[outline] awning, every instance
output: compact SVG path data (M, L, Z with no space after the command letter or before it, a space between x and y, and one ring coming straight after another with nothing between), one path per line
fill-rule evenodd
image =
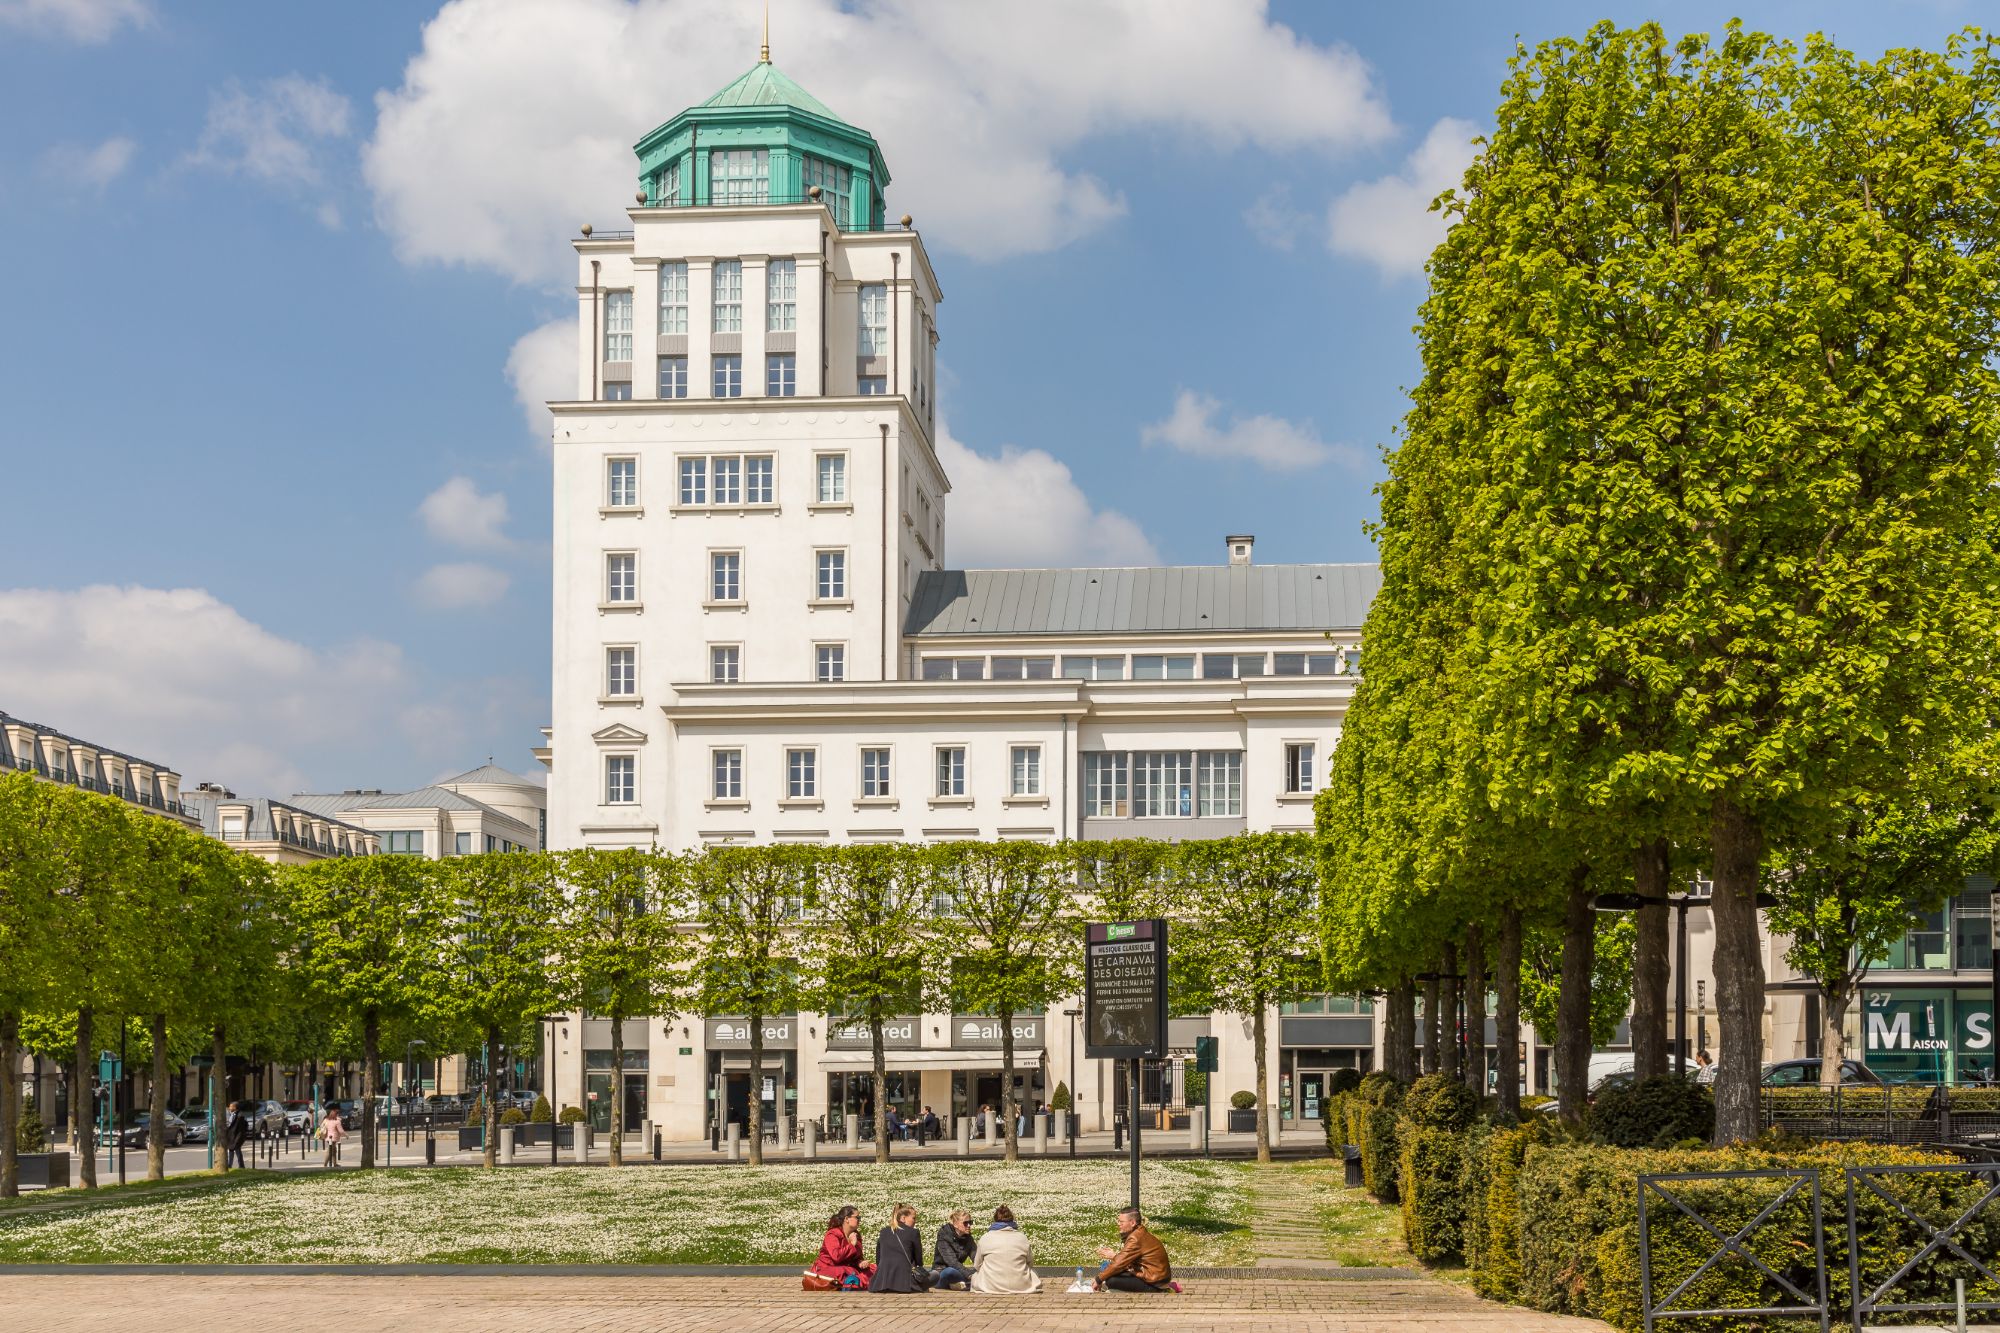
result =
M885 1065L888 1070L913 1070L936 1069L986 1071L999 1071L1003 1069L1001 1052L940 1049L923 1050L891 1050L884 1053ZM818 1061L823 1072L865 1072L873 1069L872 1053L866 1050L839 1050L826 1052ZM1044 1053L1042 1048L1022 1048L1015 1051L1014 1068L1019 1072L1031 1071L1040 1065Z

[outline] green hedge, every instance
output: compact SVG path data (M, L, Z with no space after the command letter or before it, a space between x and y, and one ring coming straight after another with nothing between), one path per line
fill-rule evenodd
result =
M1405 1243L1415 1256L1428 1263L1459 1256L1467 1211L1464 1183L1466 1137L1479 1116L1478 1096L1457 1079L1440 1073L1422 1077L1406 1092L1401 1105L1401 1122L1397 1127L1399 1173L1397 1181Z
M1554 1127L1532 1124L1515 1127L1497 1127L1480 1137L1467 1139L1466 1191L1468 1196L1467 1265L1473 1270L1476 1286L1482 1294L1497 1300L1517 1300L1521 1282L1519 1180L1524 1156L1531 1143Z
M1630 1148L1674 1146L1688 1140L1707 1141L1712 1135L1715 1118L1714 1098L1710 1089L1689 1078L1667 1075L1602 1090L1588 1111L1587 1125L1594 1140L1610 1146Z
M1880 1116L1891 1119L1912 1119L1920 1117L1931 1107L1935 1087L1922 1084L1894 1084L1885 1086L1849 1085L1839 1090L1838 1104L1841 1115L1855 1117ZM1835 1103L1834 1093L1818 1085L1763 1088L1762 1094L1766 1107L1775 1115L1786 1119L1832 1115ZM1957 1105L1961 1094L1953 1094L1953 1104Z
M1372 1073L1363 1079L1357 1090L1346 1097L1347 1141L1359 1149L1365 1188L1384 1204L1398 1202L1397 1176L1399 1169L1398 1110L1403 1094L1402 1084L1387 1074Z

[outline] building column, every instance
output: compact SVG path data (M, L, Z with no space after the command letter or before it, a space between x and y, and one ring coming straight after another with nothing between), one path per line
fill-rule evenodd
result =
M632 395L634 399L655 399L658 395L659 268L657 259L633 259L633 323Z

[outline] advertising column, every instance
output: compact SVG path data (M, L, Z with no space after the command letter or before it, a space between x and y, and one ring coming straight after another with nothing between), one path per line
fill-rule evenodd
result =
M1085 925L1085 1053L1088 1058L1127 1060L1131 1075L1127 1117L1130 1136L1131 1207L1139 1208L1139 1060L1163 1058L1167 1050L1167 922L1161 918L1139 921Z

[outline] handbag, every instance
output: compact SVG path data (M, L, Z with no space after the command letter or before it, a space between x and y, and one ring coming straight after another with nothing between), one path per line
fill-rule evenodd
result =
M813 1271L807 1270L802 1277L802 1290L809 1291L832 1291L837 1289L839 1285L837 1281Z

